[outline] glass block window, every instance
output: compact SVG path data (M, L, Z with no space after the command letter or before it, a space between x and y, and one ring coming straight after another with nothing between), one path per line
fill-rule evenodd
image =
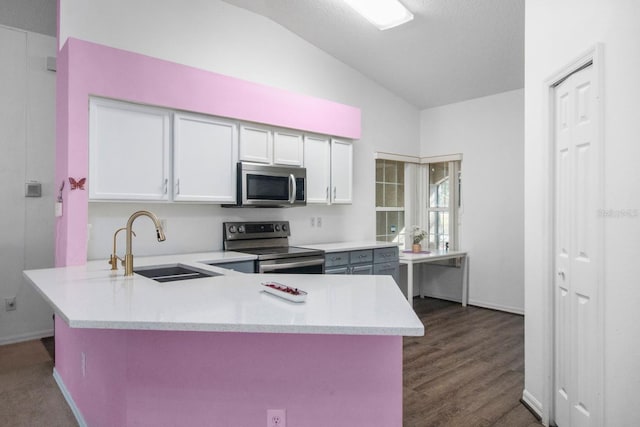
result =
M400 245L404 245L405 239L405 205L404 201L405 187L405 166L403 162L380 159L376 159L376 239L380 241L386 241L398 243Z

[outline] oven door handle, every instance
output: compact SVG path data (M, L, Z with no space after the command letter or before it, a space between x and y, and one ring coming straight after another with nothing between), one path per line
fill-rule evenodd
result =
M294 204L296 199L297 188L296 187L296 180L294 175L290 173L289 178L289 202L290 204Z
M303 261L298 261L289 263L267 264L261 264L259 267L259 273L265 273L275 271L282 269L311 266L322 265L325 263L324 259L317 259L319 260Z

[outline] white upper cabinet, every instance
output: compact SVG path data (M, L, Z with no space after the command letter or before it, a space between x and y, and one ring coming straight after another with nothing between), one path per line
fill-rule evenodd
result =
M240 160L250 162L271 164L273 156L273 136L270 128L251 124L240 124Z
M321 203L330 204L331 166L331 149L329 137L318 135L305 135L304 140L304 163L307 173L307 203Z
M177 201L236 203L236 165L238 158L238 143L237 124L233 122L208 116L184 113L176 113L174 116L173 199Z
M348 204L352 203L353 173L353 147L351 142L349 142L332 139L331 144L331 204Z
M90 104L89 161L89 175L88 186L90 199L97 200L168 200L170 129L170 112L157 108L97 98L91 98Z
M302 166L303 162L303 133L292 130L268 127L255 124L240 123L240 160L248 162L292 166Z
M274 152L273 163L278 165L301 166L303 165L303 137L302 133L290 130L280 129L275 129L273 133L273 138Z

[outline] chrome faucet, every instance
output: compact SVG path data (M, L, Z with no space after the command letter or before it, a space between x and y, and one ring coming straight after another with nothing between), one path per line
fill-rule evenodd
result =
M126 252L124 262L125 272L125 276L133 276L133 265L132 242L132 236L133 232L132 227L134 220L140 216L147 216L153 221L156 228L157 240L160 242L165 240L164 232L160 222L156 215L146 210L134 212L127 221L126 230Z

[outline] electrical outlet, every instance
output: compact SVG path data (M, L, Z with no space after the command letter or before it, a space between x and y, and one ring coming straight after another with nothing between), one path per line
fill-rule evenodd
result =
M316 223L316 221L315 217L311 217L311 222L310 220L311 227L315 227Z
M316 223L318 228L321 228L322 226L322 217L317 217Z
M267 412L267 427L286 427L286 409L268 409Z
M12 311L16 310L16 297L11 297L13 298L5 298L5 310L8 311Z

